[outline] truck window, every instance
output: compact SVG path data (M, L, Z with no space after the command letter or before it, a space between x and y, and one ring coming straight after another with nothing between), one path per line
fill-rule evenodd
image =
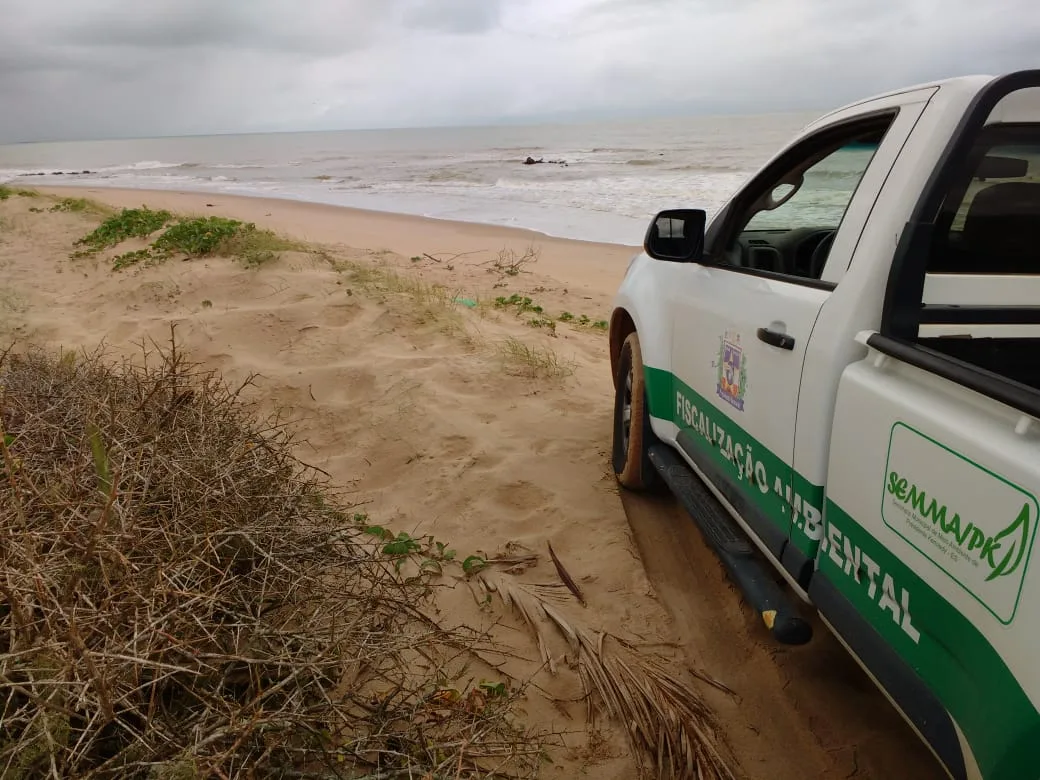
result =
M711 258L716 264L753 272L777 274L796 280L817 280L821 278L832 242L858 187L894 117L886 114L851 126L830 129L801 143L759 176L735 197L722 229L713 242Z
M1040 341L1036 326L1040 321L1037 303L1018 291L1029 291L1031 280L1008 283L1009 276L1040 278L1040 123L992 124L981 129L944 194L935 219L935 227L927 257L925 292L918 316L917 334L911 341L968 366L1040 391ZM1004 293L988 304L979 305L976 298L989 290ZM954 282L943 287L943 278Z
M944 202L936 223L936 233L928 263L928 272L948 274L1040 274L1040 124L1023 125L993 125L984 130Z
M868 342L906 362L1040 419L1040 72L1025 71L994 79L979 94L951 138L900 237L889 272L879 331Z
M836 150L804 172L802 185L796 189L791 183L780 183L771 195L773 201L781 204L774 209L764 209L753 214L744 229L743 236L760 231L790 231L802 228L819 228L836 229L841 221L858 183L877 149L877 140L847 144Z

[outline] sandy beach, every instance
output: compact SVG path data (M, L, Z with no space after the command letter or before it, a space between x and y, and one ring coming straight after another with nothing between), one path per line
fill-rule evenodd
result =
M0 202L0 350L12 342L91 350L103 343L116 354L137 352L142 341L165 342L174 323L180 348L235 383L256 374L251 396L288 414L302 441L300 457L323 471L381 526L446 540L463 554L487 555L518 545L539 553L539 561L520 576L535 583L555 578L548 542L580 585L588 606L567 605L567 616L662 655L674 669L696 670L725 684L734 694L697 684L721 722L724 747L742 777L793 780L808 778L940 778L938 765L863 672L818 622L814 641L803 649L774 645L731 586L694 527L671 500L619 495L609 464L612 394L605 330L615 290L636 247L561 240L525 231L288 201L163 191L56 188ZM100 222L90 211L49 211L56 199L86 197L115 208L146 206L178 213L235 218L321 248L321 253L290 251L253 269L220 257L112 269L113 251L91 258L71 258L75 242ZM599 721L590 732L576 672L562 662L557 676L539 667L537 646L510 613L479 608L465 585L456 583L438 594L439 620L487 629L516 653L502 668L512 679L532 681L526 717L566 735L544 777L628 780L638 772L621 730ZM118 253L145 247L144 240L120 245Z

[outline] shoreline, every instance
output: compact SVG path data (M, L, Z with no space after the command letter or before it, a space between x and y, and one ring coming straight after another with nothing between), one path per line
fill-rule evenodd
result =
M78 184L73 178L65 182L30 183L15 179L0 183L9 186L19 186L43 190L108 190L187 194L197 195L201 197L220 197L286 201L347 209L375 214L390 214L472 226L491 227L533 233L546 238L592 244L636 248L639 244L600 238L583 238L563 232L550 232L546 228L503 224L498 222L422 213L408 208L402 209L400 204L381 207L341 203L286 191L275 193L258 193L246 191L228 191L215 189L148 186L143 187L100 184L95 180ZM618 228L605 228L604 223L590 232L617 234ZM641 237L646 225L637 225L632 228L632 234ZM632 218L619 215L612 215L617 220L632 223L638 222ZM518 203L519 208L530 207L525 203ZM585 219L593 215L584 214ZM649 216L644 223L649 224Z
M150 207L203 215L209 212L246 221L302 241L341 245L376 251L388 250L405 257L442 254L466 255L510 250L521 253L533 246L541 251L536 272L580 289L612 297L624 275L629 260L641 247L551 236L529 229L365 209L280 197L217 194L191 191L75 186L32 186L41 193L64 197L84 197L87 192L95 200L115 208L132 208L147 203Z

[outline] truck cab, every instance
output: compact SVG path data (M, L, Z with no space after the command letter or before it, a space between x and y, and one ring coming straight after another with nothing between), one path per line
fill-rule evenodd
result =
M1040 674L1031 660L1040 653L1040 631L1032 609L1040 595L1040 563L1030 566L1040 507L1040 143L1040 70L969 77L910 87L839 108L812 123L754 174L710 220L702 209L678 208L655 216L616 296L609 332L615 403L613 461L618 482L627 490L668 489L681 501L773 637L796 645L811 640L804 610L814 610L894 703L952 777L1003 780L1040 777L1031 747L1040 737Z

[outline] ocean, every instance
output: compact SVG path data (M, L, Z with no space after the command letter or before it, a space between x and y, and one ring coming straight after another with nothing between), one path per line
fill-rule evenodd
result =
M758 168L814 117L809 113L762 116L710 117L549 125L254 134L0 145L0 183L182 190L282 198L530 229L550 236L635 245L641 243L649 218L661 208L700 207L713 214ZM524 165L526 158L546 161L542 164Z

